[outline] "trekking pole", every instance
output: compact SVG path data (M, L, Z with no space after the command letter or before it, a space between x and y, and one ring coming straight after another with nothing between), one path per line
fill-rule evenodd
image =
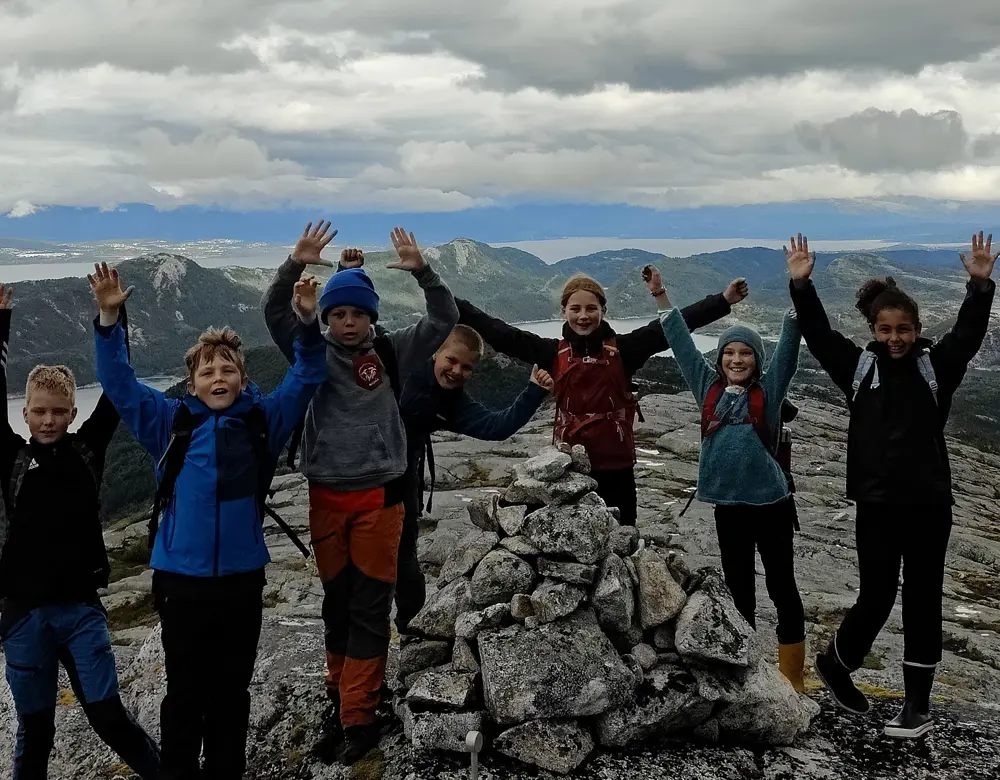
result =
M270 506L263 504L263 510L267 515L273 519L280 528L291 540L296 546L305 558L310 558L310 552L298 536L287 524Z
M471 755L471 769L470 780L478 780L479 775L478 768L478 755L483 746L483 735L479 732L475 731L471 731L467 734L466 743L466 749Z

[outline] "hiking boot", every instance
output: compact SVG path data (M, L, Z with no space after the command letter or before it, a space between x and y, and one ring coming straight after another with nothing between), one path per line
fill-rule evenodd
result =
M905 739L911 739L920 737L932 730L935 724L929 714L930 694L934 679L935 668L909 665L904 662L903 670L904 674L905 701L898 715L886 724L884 733L889 737Z
M805 658L805 641L793 644L779 644L778 651L780 672L791 684L794 690L799 693L805 693L804 675L803 677Z
M344 730L340 721L339 704L339 694L334 698L334 704L324 718L321 729L320 736L314 744L312 754L321 762L325 764L331 764L337 759L337 754L344 740Z
M851 677L851 672L840 661L837 655L834 639L826 651L816 657L815 666L817 674L829 691L831 697L840 708L852 714L859 715L865 714L870 711L870 703L862 692L855 686Z
M378 747L380 739L380 730L376 724L352 726L344 728L345 747L340 759L341 763L346 766L352 765L364 757L372 750Z

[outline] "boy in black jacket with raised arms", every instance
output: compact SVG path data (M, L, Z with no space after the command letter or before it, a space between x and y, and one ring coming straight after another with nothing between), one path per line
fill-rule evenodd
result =
M810 278L815 261L801 233L786 253L791 277L790 292L808 348L846 396L850 412L847 463L847 498L856 502L856 535L860 583L859 595L825 652L816 658L816 668L839 707L856 714L866 713L871 705L849 676L863 663L895 603L902 565L904 571L902 602L905 647L903 663L905 702L900 714L886 725L885 733L891 737L916 738L933 728L929 707L930 694L942 649L942 595L945 559L952 523L952 480L944 434L953 396L986 335L995 288L991 275L998 254L991 253L991 239L973 235L972 254L960 256L971 278L954 327L936 344L922 337L917 304L890 279L871 279L859 290L857 307L869 324L874 340L864 349L832 328Z
M18 717L13 776L15 780L44 780L54 740L59 663L65 667L75 694L96 733L144 780L157 777L159 759L156 746L125 710L118 695L118 682L106 614L96 592L108 584L109 568L100 518L99 495L106 451L120 420L108 397L102 395L92 415L72 434L67 430L75 418L75 378L65 366L37 366L28 377L24 416L32 436L28 442L13 432L5 415L0 426L0 482L5 500L0 525L0 635L6 659L6 677L12 693ZM10 291L0 286L0 321L5 353L10 324ZM0 373L6 399L6 371Z

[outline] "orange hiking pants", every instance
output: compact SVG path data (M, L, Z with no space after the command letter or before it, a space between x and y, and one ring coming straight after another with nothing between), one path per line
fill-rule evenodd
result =
M403 504L384 507L384 490L338 492L313 484L310 488L310 531L318 570L324 589L323 614L327 663L327 691L335 700L339 695L341 724L345 727L373 724L383 681L390 638L390 613L397 568L397 557L404 513Z

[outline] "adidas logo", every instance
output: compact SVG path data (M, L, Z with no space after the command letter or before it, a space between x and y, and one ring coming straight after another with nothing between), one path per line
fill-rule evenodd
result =
M29 464L27 470L29 471L38 467L39 463L33 458Z

